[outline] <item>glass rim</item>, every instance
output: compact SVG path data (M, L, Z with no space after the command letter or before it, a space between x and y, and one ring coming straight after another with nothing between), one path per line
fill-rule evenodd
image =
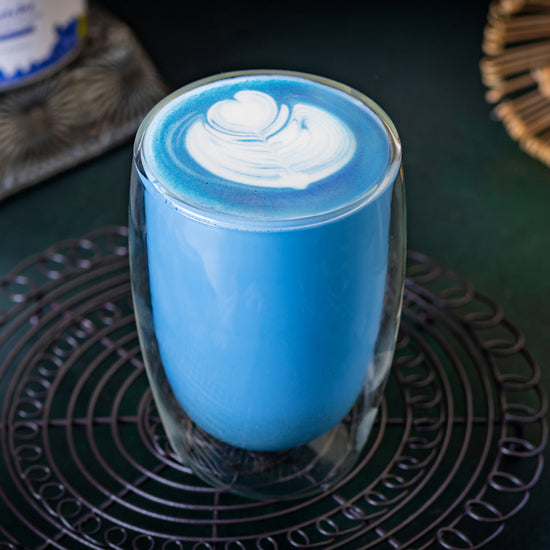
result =
M153 107L142 121L137 131L133 148L134 165L144 176L143 185L150 184L175 209L188 217L205 224L225 227L238 230L279 231L311 227L338 220L351 214L377 198L396 180L400 169L402 157L401 142L394 124L385 111L373 100L363 93L349 86L332 79L304 72L276 69L249 69L224 72L196 80L170 93ZM166 106L177 98L193 90L217 81L254 75L267 76L275 75L291 77L306 80L334 88L358 100L373 112L382 124L390 143L390 157L382 178L373 185L356 199L338 208L305 216L264 220L215 211L192 204L173 192L159 181L150 177L144 167L140 154L142 139L153 118Z

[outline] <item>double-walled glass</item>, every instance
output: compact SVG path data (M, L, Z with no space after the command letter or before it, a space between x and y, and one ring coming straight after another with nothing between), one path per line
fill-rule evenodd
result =
M130 241L132 288L139 336L152 392L172 448L195 473L209 483L253 498L293 498L329 490L348 474L367 442L392 361L401 307L404 278L405 224L400 142L392 122L378 105L362 94L339 83L311 75L281 71L241 71L201 80L174 92L153 109L142 124L135 141L130 207ZM389 157L381 178L362 196L335 211L303 217L266 221L209 212L185 201L149 171L143 156L143 137L161 110L186 94L220 80L256 74L286 76L333 88L361 102L379 121L389 145Z

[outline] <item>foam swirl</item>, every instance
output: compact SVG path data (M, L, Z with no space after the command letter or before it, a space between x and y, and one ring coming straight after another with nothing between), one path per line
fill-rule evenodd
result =
M187 149L192 158L205 169L218 176L237 183L264 187L305 189L309 185L338 171L350 161L356 149L356 143L353 133L341 120L321 108L299 103L290 108L285 104L278 105L268 93L250 90L235 92L234 99L217 101L207 112L206 119L197 120L190 126L185 139Z

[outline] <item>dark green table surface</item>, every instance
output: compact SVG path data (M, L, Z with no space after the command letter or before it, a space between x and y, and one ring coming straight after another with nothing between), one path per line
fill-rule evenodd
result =
M486 103L478 66L488 4L482 0L475 3L449 2L363 2L360 7L344 0L317 6L297 2L285 4L267 3L260 9L250 4L161 0L146 3L103 0L102 4L130 24L169 85L176 88L200 77L224 71L248 68L284 68L315 73L344 82L362 91L381 104L395 122L403 142L407 198L409 247L423 252L465 277L479 290L503 306L506 316L525 332L528 347L542 367L544 388L550 389L550 169L523 153L491 114L491 107ZM126 224L131 151L130 143L0 203L0 274L4 274L25 257L63 239L72 238L108 224ZM550 476L545 474L532 492L531 501L507 526L503 535L485 547L489 550L550 549Z

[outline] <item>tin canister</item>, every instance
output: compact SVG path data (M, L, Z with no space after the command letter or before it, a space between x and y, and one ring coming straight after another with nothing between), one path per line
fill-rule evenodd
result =
M84 39L86 28L87 0L1 0L0 5L0 91L10 89L44 77L55 71L73 59L79 51Z

